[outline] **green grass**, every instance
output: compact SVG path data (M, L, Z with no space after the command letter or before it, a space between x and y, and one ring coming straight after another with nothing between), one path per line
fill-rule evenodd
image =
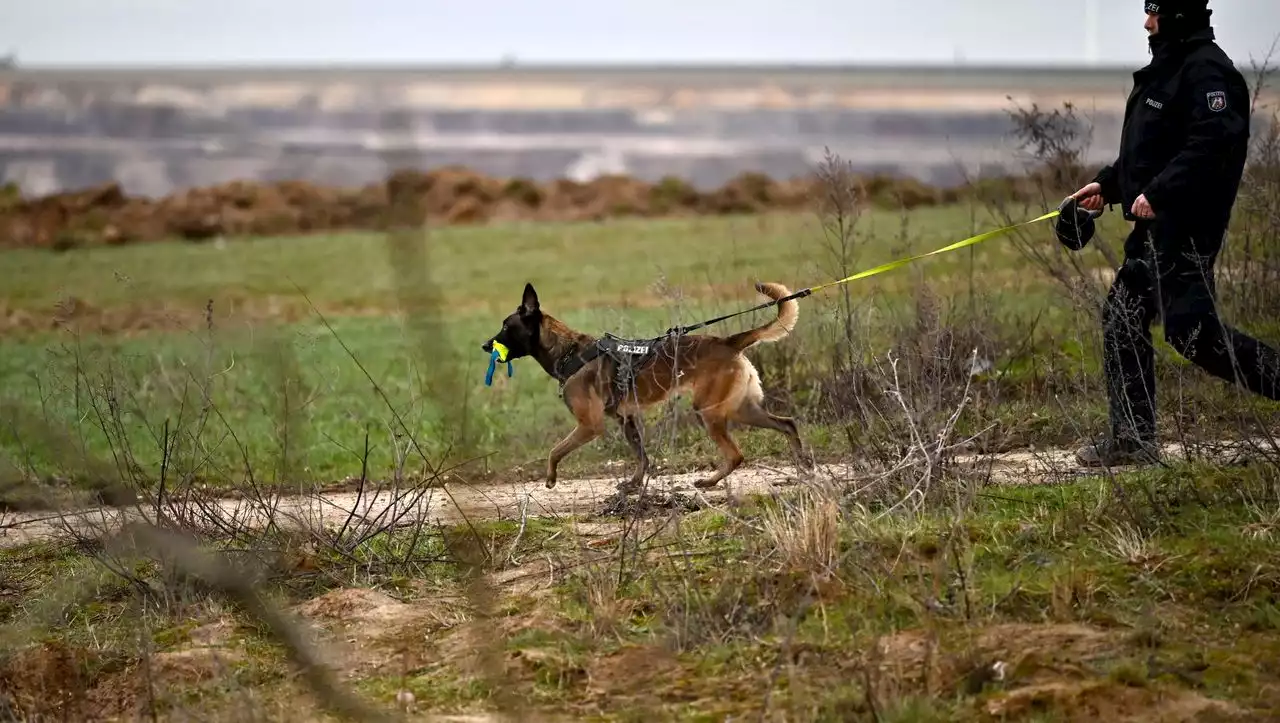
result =
M771 502L736 511L723 537L683 537L694 566L653 560L632 568L631 579L603 609L632 611L602 639L593 624L601 613L599 576L579 576L561 589L575 604L558 606L578 632L577 644L604 656L618 644L678 648L680 656L650 687L656 696L693 697L704 714L720 706L739 711L759 705L771 680L773 706L801 719L848 704L868 720L868 696L859 672L876 640L903 640L923 633L937 638L933 683L918 679L925 650L891 645L874 695L886 709L922 709L902 720L958 720L1006 692L1044 681L1101 683L1103 697L1120 695L1109 688L1192 689L1202 695L1252 706L1272 707L1280 668L1260 661L1275 659L1280 576L1271 561L1277 538L1269 522L1274 496L1260 509L1244 498L1272 488L1275 469L1227 472L1181 467L1123 477L1118 483L1091 479L1062 487L1016 488L985 495L961 518L937 511L915 519L845 510L839 517L839 538L810 537L834 548L834 568L800 562L768 534ZM977 684L965 680L974 667L999 661L1009 664L1008 679ZM1053 712L1075 721L1084 700L1064 699ZM1066 642L1078 627L1091 631L1088 644ZM560 698L565 703L581 699L577 689ZM787 649L805 651L799 660L785 657ZM575 645L561 636L555 648Z
M397 301L397 274L404 271L411 280L429 274L443 296L468 311L490 314L511 308L526 280L533 281L565 309L617 302L626 295L644 294L659 279L678 286L730 288L739 296L750 297L749 278L774 278L797 288L827 280L819 218L810 214L706 217L687 219L626 219L597 223L545 223L443 228L409 239L423 262L404 270L384 235L359 233L295 238L231 240L226 245L173 243L94 248L63 254L24 249L4 251L7 301L17 308L48 308L66 293L100 306L140 304L163 299L203 306L210 297L218 301L297 295L296 283L320 306L371 305L386 308ZM984 209L955 206L915 210L908 216L878 210L866 212L859 222L865 245L856 261L861 269L901 256L931 250L999 225ZM1009 275L1015 253L1005 240L994 240L975 250L983 269L1001 268ZM967 266L966 253L929 260L930 273L949 273ZM1047 224L1033 232L1051 242ZM879 281L859 285L869 292L879 288ZM1027 208L1028 218L1041 212Z
M486 467L536 466L571 424L552 382L533 364L518 361L512 380L500 372L492 389L481 383L487 358L478 349L517 304L525 281L536 284L546 310L584 331L642 337L759 302L750 285L756 279L779 280L797 288L839 277L816 216L798 215L447 228L392 241L376 233L232 241L224 245L172 243L89 249L62 254L26 250L4 251L5 304L12 310L46 316L60 299L72 295L96 314L187 315L160 330L120 335L59 331L6 337L0 370L6 412L0 418L0 450L15 466L41 476L89 480L119 469L122 448L145 470L158 470L168 448L169 470L213 484L235 483L250 474L261 483L328 482L359 475L368 433L371 475L387 476L407 454L409 471L422 466L418 448L434 463L451 451L453 462L486 455ZM930 260L849 287L863 311L865 353L878 355L911 330L922 291L960 314L976 299L993 335L994 354L1009 354L1031 342L1019 357L997 358L1006 380L1043 375L1046 361L1094 375L1098 361L1080 350L1078 319L1048 280L1024 260L1008 238ZM945 245L998 223L984 210L958 205L899 214L870 210L860 220L850 272ZM787 347L797 350L796 374L814 375L831 357L838 290L804 300L800 326ZM676 425L677 447L662 455L673 465L706 464L714 450L694 428ZM565 473L579 473L629 452L611 437L566 460ZM847 433L816 419L809 432L819 453L847 450ZM783 450L768 434L745 433L749 454L771 454ZM1011 399L994 414L1022 427L1029 403ZM729 321L712 332L730 332L764 318L759 314ZM1046 225L1027 232L1062 255ZM803 380L793 413L806 415ZM1113 240L1123 226L1111 217L1104 228ZM1084 256L1091 267L1103 264L1095 248ZM213 324L207 324L202 310L212 301ZM767 348L753 355L787 355Z
M1007 721L1156 720L1178 701L1228 700L1264 719L1280 710L1280 576L1275 553L1280 527L1275 467L1263 464L1238 470L1191 466L1039 487L986 487L942 475L918 514L883 508L906 493L898 476L861 498L758 499L582 539L574 519L501 520L383 532L369 539L328 541L274 530L207 540L261 569L262 591L284 606L353 586L375 587L429 613L390 630L396 611L372 616L374 636L356 609L336 616L364 662L351 667L353 688L388 709L399 690L413 691L422 710L470 711L502 704L592 720L721 720L770 713L791 720L962 721L1006 705ZM464 437L494 471L541 460L571 423L552 382L527 362L485 389L480 345L516 304L525 281L537 284L546 310L582 330L640 337L755 303L750 282L770 278L798 288L835 277L812 216L763 217L449 228L406 240L418 252L396 256L386 238L370 234L91 249L72 253L4 252L4 309L44 315L67 294L106 316L164 308L184 321L141 333L15 333L0 339L0 502L22 477L103 487L120 475L234 485L247 474L266 484L296 485L359 474L367 434L371 475L385 476L418 439L432 461ZM752 352L775 404L798 412L806 439L824 456L897 459L909 429L870 366L843 369L832 359L900 354L914 421L932 434L951 413L970 379L937 360L980 343L998 368L974 381L954 438L982 431L993 446L1060 443L1104 421L1093 318L1072 309L1042 272L1002 239L850 286L858 310L855 342L842 339L836 293L805 299L794 339ZM313 703L260 623L151 559L115 556L98 548L42 544L0 550L0 691L64 717L127 705L148 655L187 651L195 626L226 618L236 623L222 646L241 655L230 678L161 682L162 710L241 719L248 704L268 718L304 715ZM953 207L866 216L852 271L935 248L994 225L984 213ZM1174 420L1210 436L1268 406L1244 405L1166 356L1160 361ZM710 462L716 452L696 427L677 418L654 424L651 453L669 468ZM615 437L583 449L566 464L566 476L629 454ZM513 574L489 601L468 587L477 544L493 572ZM740 434L750 456L783 452L783 444L765 433ZM79 654L74 684L46 662L59 650ZM850 390L875 408L858 418L829 396ZM1064 257L1045 226L1030 235ZM1112 214L1103 231L1113 241L1124 228ZM985 674L996 661L1009 666L1003 681ZM491 669L474 658L488 644ZM1086 266L1104 265L1092 248ZM201 312L213 299L213 325Z
M360 667L350 683L377 705L389 707L399 690L412 690L422 711L459 712L490 709L501 702L582 720L637 720L654 716L712 720L758 713L763 706L792 720L966 721L993 706L1009 706L1008 721L1089 720L1099 709L1140 721L1165 720L1180 704L1207 700L1228 701L1259 721L1280 710L1280 573L1274 553L1280 530L1274 466L1231 469L1183 466L1068 484L983 491L962 511L932 507L918 515L890 513L803 495L788 502L755 498L736 508L699 512L677 527L656 522L643 527L639 548L587 551L575 540L573 520L541 520L529 526L516 551L534 588L497 587L492 619L481 618L465 597L450 593L449 563L440 563L441 576L424 589L397 586L392 571L359 573L362 583L395 591L431 614L417 622L410 652L400 651L404 640L364 632L358 609L344 635L366 655L397 661L381 668ZM0 553L0 569L18 574L0 624L25 636L48 636L73 649L94 651L88 686L111 684L137 656L136 589L100 571L80 553L33 546ZM226 643L249 664L233 684L194 688L187 703L218 707L246 693L272 701L289 681L283 657L242 615L181 594L170 618L148 611L149 643L157 653L186 648L193 624L232 613L241 624ZM499 571L514 540L512 523L498 521L480 530ZM782 503L815 513L779 527L777 511ZM483 669L474 658L480 645L493 646L496 668ZM829 550L828 563L798 554L794 539L804 539L808 550ZM147 590L162 585L156 567L138 567ZM315 596L321 589L295 585L282 603ZM76 576L82 581L79 609L65 607ZM386 533L388 550L414 532ZM324 568L341 577L347 564L334 558ZM175 688L161 684L155 692L173 701ZM1003 679L987 674L996 662L1006 665ZM834 525L816 524L825 504ZM543 559L555 561L554 575L540 567ZM64 630L57 611L70 610Z

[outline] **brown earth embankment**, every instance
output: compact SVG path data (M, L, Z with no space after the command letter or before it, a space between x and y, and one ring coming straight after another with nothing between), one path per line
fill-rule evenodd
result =
M270 236L354 230L384 230L398 224L460 225L505 221L574 221L612 218L742 214L815 208L819 183L811 178L777 180L758 174L744 174L713 190L700 190L677 178L666 178L655 183L624 176L607 176L585 183L563 180L541 183L522 178L505 179L489 177L464 168L450 167L426 172L407 170L394 173L383 182L355 188L332 188L292 180L274 183L237 182L187 190L161 198L131 197L116 183L36 198L24 198L11 186L0 191L0 247L32 247L62 250L88 246L125 244L177 238L197 241L221 237ZM967 196L993 194L1009 199L1030 195L1035 185L1031 178L984 180L979 188L935 188L910 179L868 177L859 180L864 198L873 205L896 208L914 208L958 201Z

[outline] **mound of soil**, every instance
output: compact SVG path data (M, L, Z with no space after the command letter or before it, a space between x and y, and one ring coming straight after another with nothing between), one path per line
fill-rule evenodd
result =
M673 512L692 512L700 510L703 506L694 497L676 492L664 493L650 491L640 496L630 496L619 492L605 499L598 514L602 517L635 518L645 518L657 516L666 516Z
M426 651L414 641L422 641L430 632L449 627L465 618L458 610L443 602L404 603L376 590L357 588L346 588L331 591L295 607L294 612L315 627L329 663L349 677L382 673L408 663L411 667L423 664Z
M127 669L127 662L56 642L44 642L16 651L0 662L0 720L88 720L117 715L133 708L137 699L135 686L102 684L107 681L119 683Z
M963 651L940 652L928 632L917 630L903 632L881 640L877 653L881 697L931 688L963 691L974 696L990 685L989 693L981 699L975 720L1025 720L1038 713L1052 713L1054 720L1075 721L1195 722L1249 720L1244 710L1226 702L1207 698L1193 691L1149 682L1137 686L1100 676L1104 662L1123 652L1128 643L1121 633L1080 624L1013 624L976 629Z
M701 192L679 178L668 177L654 183L626 176L605 176L587 183L561 179L544 184L525 178L497 179L455 165L424 172L407 168L392 173L385 181L358 188L331 188L298 181L263 183L241 181L186 190L160 199L130 197L115 183L35 198L23 198L9 186L0 203L0 247L33 247L59 250L177 238L198 241L216 238L283 235L346 230L382 230L402 226L481 224L500 220L573 221L628 217L741 214L810 208L818 198L819 186L813 177L779 181L758 173L744 173L716 189ZM910 208L956 201L960 191L934 188L913 180L876 176L860 180L862 196L869 204L895 208ZM968 192L1007 198L1030 194L1029 184L1012 181L985 181Z

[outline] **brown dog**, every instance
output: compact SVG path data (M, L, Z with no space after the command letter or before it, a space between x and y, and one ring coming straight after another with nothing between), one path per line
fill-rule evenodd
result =
M776 430L786 436L802 467L811 468L793 420L768 413L762 406L763 393L757 371L742 352L756 344L780 341L792 331L799 317L798 301L788 300L779 304L777 317L765 325L725 337L694 335L670 335L656 341L620 394L617 383L627 349L624 345L621 356L599 351L598 339L575 331L542 310L535 289L527 283L520 307L504 320L501 331L481 348L491 353L494 340L507 347L509 360L529 356L562 385L562 397L577 421L577 427L550 451L545 487L555 487L558 464L565 456L604 433L607 416L616 419L640 463L629 482L618 486L624 493L639 489L649 467L642 437L642 416L649 408L685 391L692 392L692 404L725 459L713 477L696 483L699 488L712 488L744 462L740 449L727 431L730 421ZM791 294L781 283L756 284L756 290L775 301Z

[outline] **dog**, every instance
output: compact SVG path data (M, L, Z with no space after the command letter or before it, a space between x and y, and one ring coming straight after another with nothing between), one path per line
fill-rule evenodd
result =
M790 334L799 318L799 304L794 298L779 303L777 316L764 325L724 337L708 335L671 335L655 340L652 351L626 381L624 394L614 394L621 365L615 356L599 350L600 339L574 330L542 309L535 288L527 283L519 307L504 320L500 331L481 347L487 353L492 353L495 341L506 348L506 360L530 357L561 384L562 399L577 421L576 428L550 450L544 485L549 489L556 485L558 464L570 453L603 435L609 417L616 421L639 462L632 477L617 488L624 493L638 491L650 466L643 442L643 414L671 397L691 392L693 406L724 459L712 477L694 483L700 489L713 488L744 463L744 456L727 429L730 422L775 430L786 437L801 466L808 471L815 465L808 459L794 420L769 413L762 406L764 396L758 372L743 352L757 344L779 342ZM756 283L755 289L775 302L790 295L789 289L779 283Z

